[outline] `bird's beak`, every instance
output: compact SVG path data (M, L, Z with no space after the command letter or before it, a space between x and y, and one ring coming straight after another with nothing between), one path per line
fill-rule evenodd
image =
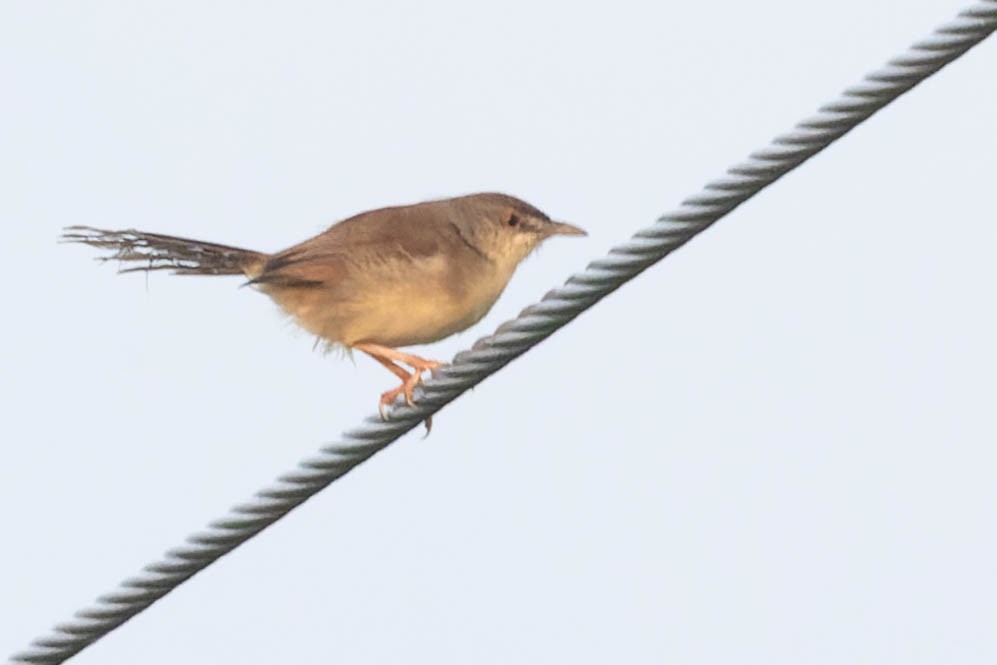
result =
M575 236L587 236L587 232L579 227L563 222L553 221L546 225L545 231L548 236L558 235Z

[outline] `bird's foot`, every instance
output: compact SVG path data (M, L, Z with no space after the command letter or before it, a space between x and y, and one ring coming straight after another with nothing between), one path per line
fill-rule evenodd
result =
M405 403L409 406L415 406L413 398L415 389L422 381L421 373L414 372L404 379L401 385L396 388L383 392L380 398L381 411L383 416L385 407L395 402L399 395L404 395Z
M428 369L432 371L443 364L433 361L425 361L428 365L424 368L415 368L412 374L408 375L400 386L382 393L379 402L379 412L382 420L388 420L387 407L395 402L399 395L403 395L406 403L409 407L414 407L414 392L416 388L423 381L422 372ZM432 427L432 415L424 421L427 437Z
M395 389L387 391L381 395L379 402L379 413L382 420L387 421L388 419L387 406L395 402L399 394L405 393L406 403L410 406L414 406L410 392L406 392L406 384L403 384ZM432 428L432 416L429 416L423 421L426 428L426 436L428 436Z
M445 363L427 359L386 347L370 343L359 343L352 347L367 353L403 381L399 387L382 393L379 402L379 410L382 420L388 420L387 407L397 399L399 395L403 395L406 403L414 408L414 390L423 381L423 372L430 371L433 376L439 368L445 367ZM427 434L431 430L432 417L425 420ZM404 370L398 363L406 365L412 368L411 373Z

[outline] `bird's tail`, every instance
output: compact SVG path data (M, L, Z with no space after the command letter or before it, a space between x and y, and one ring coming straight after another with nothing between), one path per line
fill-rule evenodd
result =
M174 274L197 275L232 275L243 274L251 278L258 277L268 256L264 253L218 244L133 230L112 231L83 226L66 227L62 236L62 241L82 243L113 253L99 258L104 261L115 260L122 264L119 272L167 270Z

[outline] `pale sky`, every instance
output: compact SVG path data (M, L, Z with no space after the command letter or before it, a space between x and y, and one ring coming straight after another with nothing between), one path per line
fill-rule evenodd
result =
M412 433L74 659L74 665L208 663L382 663L989 664L997 660L997 361L996 297L997 41L993 37L439 414L428 440ZM395 380L371 360L322 356L265 297L228 278L117 275L88 248L55 243L66 224L142 229L267 250L278 250L364 209L483 190L503 190L590 231L589 238L553 240L525 263L488 317L470 331L417 352L447 360L549 290L969 4L962 1L580 3L46 2L6 0L0 9L0 211L6 316L0 353L3 463L0 467L0 658L13 653L376 410L377 396Z

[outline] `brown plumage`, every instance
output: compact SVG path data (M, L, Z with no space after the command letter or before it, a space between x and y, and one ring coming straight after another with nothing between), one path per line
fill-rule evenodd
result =
M134 230L112 231L77 226L67 228L62 239L113 251L105 260L116 260L125 264L121 272L167 270L177 274L212 275L245 274L251 284L268 295L304 328L330 344L363 350L402 379L402 386L381 396L382 408L402 393L409 402L423 372L440 364L397 351L394 347L433 342L470 327L484 316L501 294L519 263L544 240L554 235L577 235L585 233L572 225L556 222L528 203L504 194L484 193L369 211L341 221L315 237L273 254ZM413 368L411 374L396 364L401 362Z

